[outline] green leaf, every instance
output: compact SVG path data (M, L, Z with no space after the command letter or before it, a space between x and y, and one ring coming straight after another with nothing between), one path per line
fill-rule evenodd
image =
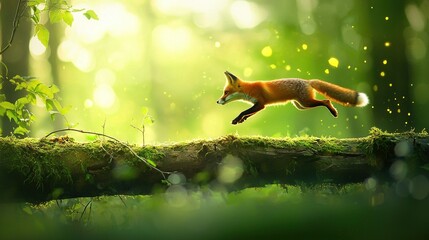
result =
M149 110L148 107L142 107L141 110L142 115L146 116L147 115Z
M146 116L143 121L143 123L144 125L149 126L153 124L154 122L153 118L149 116Z
M56 114L60 114L59 113L58 111L49 111L50 117L53 122L55 119Z
M63 20L63 14L61 9L54 9L49 11L49 18L51 23L57 23Z
M0 102L2 102L6 100L6 98L5 94L0 94Z
M2 101L4 102L0 102L0 106L4 108L5 109L13 110L15 109L15 105L13 103L6 101Z
M57 86L53 84L54 85L52 85L49 87L52 93L54 94L59 92L60 91L58 87Z
M156 167L157 166L155 162L149 159L145 159L147 163L149 163L151 166Z
M36 6L42 3L45 3L46 0L28 0L27 2L27 6L32 7L32 6Z
M65 23L70 26L72 26L72 24L74 20L74 18L71 12L69 11L64 11L62 15L62 18Z
M47 98L45 103L46 109L47 111L51 111L54 110L55 106L53 100L49 99L48 100Z
M37 80L33 80L28 88L31 92L32 91L36 94L43 99L47 99L47 98L51 99L54 98L54 94L59 91L57 87L56 86L53 88L46 85Z
M36 95L34 93L28 92L27 96L25 97L28 99L29 103L34 104L36 104Z
M19 122L18 117L15 111L10 110L6 110L6 115L11 122L12 120L16 123L18 123Z
M63 108L61 104L57 99L54 99L52 100L56 109L57 109L60 113Z
M85 17L89 20L93 19L95 20L99 20L98 15L92 10L87 10L84 14Z
M15 103L15 105L16 109L20 109L24 108L24 106L28 104L29 103L30 103L29 99L27 97L23 97L18 99L17 99Z
M19 126L14 130L14 134L20 135L24 135L28 133L29 133L29 129L25 128L21 126Z
M72 106L71 105L67 105L67 106L62 108L61 111L59 111L61 115L66 115L72 108Z
M44 25L40 24L36 24L36 26L35 28L37 37L42 44L46 47L48 47L49 39L50 34L48 30Z
M32 6L31 8L33 13L32 14L31 18L35 24L38 24L40 20L40 10L36 7L38 6Z

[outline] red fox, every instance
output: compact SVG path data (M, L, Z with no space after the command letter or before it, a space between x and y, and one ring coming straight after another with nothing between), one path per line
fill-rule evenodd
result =
M216 103L223 105L236 100L241 100L246 102L250 102L253 106L239 114L232 122L232 124L242 123L249 117L262 110L268 105L279 104L286 104L289 100L297 109L302 110L324 105L334 117L338 117L338 110L331 104L331 100L345 106L361 107L366 106L369 102L367 94L359 92L317 79L307 80L296 78L290 78L268 81L258 81L250 82L242 80L226 70L225 74L227 79L223 95ZM320 93L330 100L320 100L315 99L315 91Z

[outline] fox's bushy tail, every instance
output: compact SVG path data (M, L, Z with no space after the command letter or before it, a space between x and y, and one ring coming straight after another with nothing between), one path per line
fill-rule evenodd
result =
M345 106L352 106L361 107L366 106L369 102L367 95L364 93L359 92L330 83L324 81L318 80L310 80L310 86L312 87L321 94L331 100L341 104Z

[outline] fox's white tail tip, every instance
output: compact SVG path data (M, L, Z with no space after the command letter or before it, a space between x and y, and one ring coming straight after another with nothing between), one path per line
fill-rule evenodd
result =
M366 106L369 102L369 100L368 96L364 93L359 92L357 97L357 101L356 106L358 107L362 107Z

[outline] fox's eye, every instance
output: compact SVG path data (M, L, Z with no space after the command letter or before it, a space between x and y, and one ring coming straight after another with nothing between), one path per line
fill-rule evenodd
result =
M229 93L229 91L224 91L224 93L225 95Z

